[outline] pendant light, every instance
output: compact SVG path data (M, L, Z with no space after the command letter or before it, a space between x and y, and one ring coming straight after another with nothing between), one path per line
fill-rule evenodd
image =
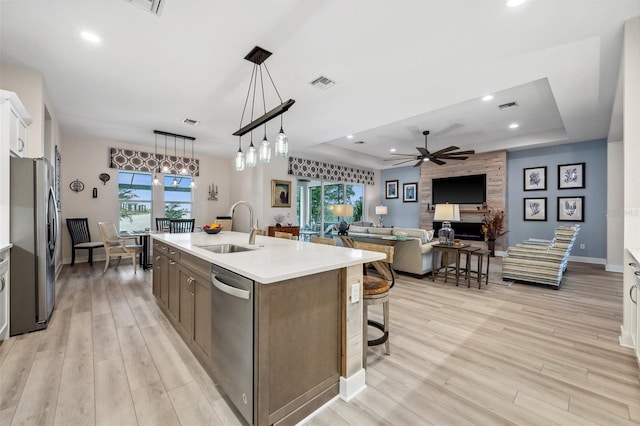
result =
M235 162L235 167L237 171L243 171L245 167L245 155L242 151L241 146L241 137L239 137L239 145L238 151L236 155Z
M194 140L191 140L191 155L190 164L192 161L194 166L193 168L193 172L191 175L191 180L190 187L192 188L196 188L197 186L195 178L196 169L195 165L196 165L193 146L194 144Z
M282 114L287 111L296 101L292 99L283 101L278 91L267 67L264 62L272 53L265 50L256 46L244 58L254 64L240 123L240 128L232 135L240 137L264 124L264 137L258 148L259 161L263 163L267 163L271 161L272 154L271 145L267 137L267 129L266 123L276 117L281 115L281 124L280 131L276 138L276 157L284 157L288 156L288 138L283 129L282 121ZM280 104L269 111L266 110L266 100L264 90L262 67L264 66L270 81L279 100ZM261 90L264 114L254 120L253 117L253 107L255 103L255 94L258 76L258 71L260 75ZM252 86L253 86L254 96L252 104L252 111L251 122L244 126L242 124ZM255 149L251 139L246 158L242 153L242 158L246 160L246 167L253 167L253 155L252 153ZM243 170L245 167L239 168L239 157L242 152L240 145L236 160L236 170Z
M281 114L281 125L280 130L278 134L275 139L275 157L288 157L288 139L287 135L283 132L283 122L282 124L283 119Z
M183 166L179 173L182 175L188 175L188 172L186 164L186 149L185 151L186 140L187 139L183 138L183 155L182 160Z
M265 130L264 137L260 145L260 149L259 154L260 158L260 162L267 163L271 161L271 145L267 138L266 131L266 123L265 125Z
M162 173L168 173L169 171L169 163L167 157L167 134L164 134L165 143L164 144L164 155L163 162Z
M152 184L153 186L157 186L161 185L161 183L157 176L157 171L159 170L159 166L157 150L157 141L158 135L159 134L155 133L155 151L154 158L156 163L156 167L154 168L154 172Z
M253 132L251 132L251 139L250 144L247 150L246 157L246 167L255 167L257 162L257 151L253 143L252 136Z
M174 156L176 159L177 161L177 137L178 136L174 135ZM179 183L176 176L175 175L172 182L172 186L175 187L176 187L180 184ZM175 169L174 172L175 174Z

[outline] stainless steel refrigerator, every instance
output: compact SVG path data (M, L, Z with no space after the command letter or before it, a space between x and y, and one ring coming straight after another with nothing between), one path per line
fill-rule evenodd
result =
M46 158L25 158L11 157L10 162L10 239L13 245L11 250L10 297L10 336L46 328L55 305L55 260L58 237L57 233L58 223L54 186L54 169Z

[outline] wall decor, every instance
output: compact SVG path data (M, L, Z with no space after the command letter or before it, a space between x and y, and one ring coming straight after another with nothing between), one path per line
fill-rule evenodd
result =
M557 200L558 207L557 220L559 221L580 222L584 222L584 196L578 196L576 197L558 197Z
M106 182L110 180L110 175L106 173L102 173L99 175L99 179L103 182L103 185L106 185Z
M579 163L558 165L558 189L568 189L585 188L585 163Z
M272 180L271 197L271 207L290 207L291 205L290 197L291 189L291 181L277 180Z
M403 186L403 202L417 202L417 182L413 182L415 183L404 183Z
M214 184L210 184L208 190L208 200L213 201L218 201L217 194L218 196L218 186Z
M524 207L524 214L523 221L546 221L547 219L546 211L547 199L545 196L540 198L524 198Z
M78 192L80 192L85 189L83 188L85 187L83 183L77 179L73 181L72 181L69 186L71 190L77 193Z
M388 199L395 199L399 198L398 189L398 180L391 180L385 182L386 186L385 198Z
M547 189L546 182L546 176L547 166L539 166L541 167L527 168L523 168L524 176L524 191L545 190Z

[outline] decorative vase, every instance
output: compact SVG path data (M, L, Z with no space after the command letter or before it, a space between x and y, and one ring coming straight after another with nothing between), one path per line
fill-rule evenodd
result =
M494 239L489 239L485 242L487 242L487 245L490 252L490 256L493 257L495 257L495 244L496 240Z

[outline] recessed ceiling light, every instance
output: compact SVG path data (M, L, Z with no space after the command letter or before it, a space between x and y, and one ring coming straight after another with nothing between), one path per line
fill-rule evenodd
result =
M515 129L519 127L519 124L517 123L513 123L509 125L510 130L511 129Z
M348 139L352 139L353 137L354 136L350 134L348 135L347 136Z
M81 31L81 36L86 40L93 43L100 43L101 41L101 39L94 33L83 31L82 33Z
M486 102L487 101L489 101L493 99L494 98L493 95L484 95L486 96L482 97L482 100Z
M391 152L393 152L391 153L398 151L394 148L392 148L388 151Z
M527 0L508 0L506 4L507 7L516 7L521 5Z

